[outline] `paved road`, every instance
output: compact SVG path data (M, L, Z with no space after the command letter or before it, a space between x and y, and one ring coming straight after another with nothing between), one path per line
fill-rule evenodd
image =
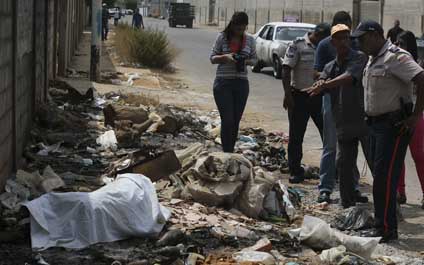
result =
M145 22L148 27L159 28L167 32L171 42L175 44L180 51L176 64L179 69L179 75L185 78L190 85L190 88L199 92L211 94L211 88L214 78L216 67L210 64L209 59L209 54L217 34L217 30L212 28L196 28L192 29L178 28L169 28L166 21L146 18ZM281 81L274 79L271 75L271 69L265 69L261 74L250 73L249 77L251 89L247 112L259 113L262 118L257 120L257 126L265 128L269 130L282 130L288 132L288 127L287 114L282 108L283 91ZM304 151L306 158L316 165L319 161L321 142L318 132L311 122L305 137ZM414 164L409 154L406 162L407 170L407 187L408 201L414 203L421 201L422 195ZM360 154L359 163L361 170L364 160L362 154ZM368 180L371 180L368 173Z

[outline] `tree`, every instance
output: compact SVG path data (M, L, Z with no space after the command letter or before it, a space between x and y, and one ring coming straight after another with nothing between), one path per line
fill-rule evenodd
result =
M135 0L125 0L125 7L128 9L134 10L137 9L137 2L139 1Z
M116 0L103 0L103 4L104 3L106 4L108 8L113 8L115 6Z

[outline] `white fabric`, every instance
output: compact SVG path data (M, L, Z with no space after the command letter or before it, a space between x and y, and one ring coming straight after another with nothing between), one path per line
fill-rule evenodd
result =
M62 193L48 193L39 198L24 204L29 210L31 214L31 232L32 248L43 250L52 247L62 247L74 249L80 249L99 242L111 242L128 238L158 234L163 228L170 215L170 211L159 204L154 186L148 177L137 174L118 175L117 180L96 191L89 193L80 192Z

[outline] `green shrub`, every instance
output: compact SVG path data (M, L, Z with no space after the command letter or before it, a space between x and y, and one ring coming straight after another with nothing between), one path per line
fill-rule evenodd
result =
M125 61L129 63L138 63L144 66L154 68L158 68L162 69L167 67L175 58L177 53L170 43L165 32L151 29L141 30L134 29L129 26L124 24L121 24L117 27L114 42L114 46L116 47L118 55Z

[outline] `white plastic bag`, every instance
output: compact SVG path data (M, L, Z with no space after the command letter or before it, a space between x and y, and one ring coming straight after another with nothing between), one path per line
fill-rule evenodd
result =
M303 243L315 249L328 249L342 245L346 247L347 251L358 255L367 259L371 257L381 238L380 237L366 238L364 237L350 236L331 228L326 222L318 218L306 215L304 217L303 224L300 230L292 230L289 234L292 236L296 237Z
M265 265L272 265L276 264L276 260L275 259L271 254L263 252L253 251L241 251L243 252L238 252L233 254L233 259L239 263L243 262L247 262L258 263Z
M342 246L338 246L327 250L322 251L322 252L319 256L321 260L321 261L326 262L333 263L337 261L337 260L341 260L346 252L346 247Z
M114 130L111 130L104 133L104 134L100 136L96 139L96 143L102 146L102 150L103 148L105 150L109 148L112 150L116 150L117 148L117 139Z

